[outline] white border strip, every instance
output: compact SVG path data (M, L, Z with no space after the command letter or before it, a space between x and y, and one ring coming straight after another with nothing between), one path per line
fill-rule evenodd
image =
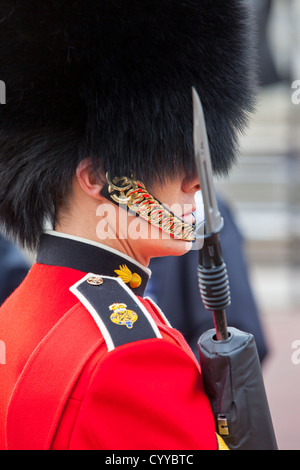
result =
M163 320L165 321L166 325L172 328L172 326L169 321L165 314L163 312L153 299L151 297L147 296L146 298L145 296L145 300L147 300L152 304L155 309L157 309Z

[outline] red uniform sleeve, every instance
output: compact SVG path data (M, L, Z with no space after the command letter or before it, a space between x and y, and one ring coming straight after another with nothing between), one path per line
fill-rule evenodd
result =
M79 410L69 443L71 449L140 450L189 450L193 449L206 450L217 449L217 442L213 417L209 402L204 392L201 375L195 362L178 346L159 339L150 339L119 347L105 355L105 359L98 364Z

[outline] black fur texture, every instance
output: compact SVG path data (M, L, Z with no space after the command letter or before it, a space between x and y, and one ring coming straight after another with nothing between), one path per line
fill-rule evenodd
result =
M205 112L214 169L217 174L227 173L236 156L238 137L246 124L248 115L252 110L255 85L254 73L251 16L245 0L0 0L0 79L6 82L6 105L0 105L0 219L7 231L28 247L35 247L46 220L54 221L57 209L68 191L77 165L83 158L91 157L96 168L116 176L133 174L146 183L170 175L184 169L189 176L195 172L192 132L192 85L198 90Z

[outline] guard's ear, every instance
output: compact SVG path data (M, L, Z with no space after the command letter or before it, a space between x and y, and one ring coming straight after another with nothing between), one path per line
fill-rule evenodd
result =
M102 199L100 192L104 184L105 179L101 173L96 171L93 166L92 161L89 157L80 162L76 170L76 177L79 184L83 191L89 195L99 200Z

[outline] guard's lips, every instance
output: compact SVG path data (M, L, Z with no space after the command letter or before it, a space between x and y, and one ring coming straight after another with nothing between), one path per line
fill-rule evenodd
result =
M194 204L189 211L181 215L181 219L185 222L191 225L194 225L196 221L195 212L196 214L196 207Z
M182 220L186 223L191 224L189 225L193 225L195 224L195 220L196 220L193 212L192 212L185 214L181 216Z

